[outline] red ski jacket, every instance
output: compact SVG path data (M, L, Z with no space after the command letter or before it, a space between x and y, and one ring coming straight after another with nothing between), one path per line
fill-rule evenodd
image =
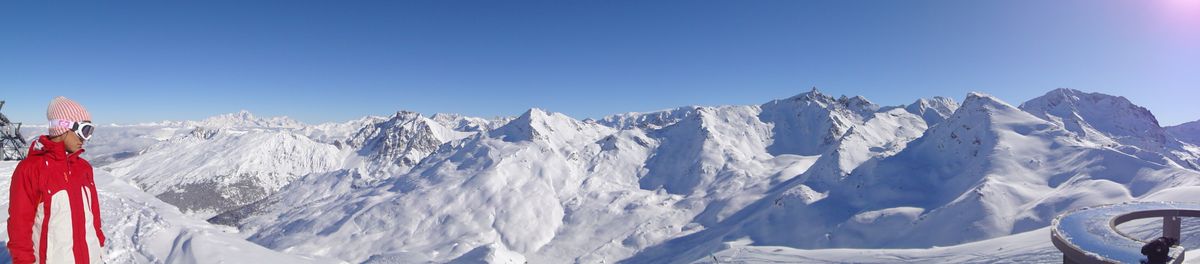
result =
M9 240L7 245L14 263L102 263L105 238L101 228L100 206L90 163L79 157L83 150L67 154L63 143L51 141L48 136L43 135L31 145L27 157L18 164L12 176L9 206L8 230Z

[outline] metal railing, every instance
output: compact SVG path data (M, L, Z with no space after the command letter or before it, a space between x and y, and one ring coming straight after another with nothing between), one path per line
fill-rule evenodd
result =
M1130 202L1077 209L1063 214L1053 220L1051 236L1052 242L1063 254L1063 263L1143 263L1147 259L1140 250L1147 242L1124 233L1115 228L1120 224L1134 220L1149 218L1163 218L1163 236L1173 238L1178 242L1181 237L1181 217L1200 217L1200 204L1173 202ZM1170 247L1168 255L1170 259L1169 263L1183 263L1185 249L1177 244Z

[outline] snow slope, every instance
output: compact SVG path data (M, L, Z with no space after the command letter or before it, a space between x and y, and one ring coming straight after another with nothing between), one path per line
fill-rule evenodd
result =
M95 177L100 199L103 228L107 238L105 262L112 263L337 263L341 261L324 258L304 257L279 253L244 240L225 228L220 228L203 221L197 220L184 215L175 207L161 201L126 182L100 170L95 170ZM0 175L11 175L17 163L13 161L0 162ZM0 177L0 195L8 196L10 177ZM0 262L11 262L6 249L0 255ZM7 240L6 228L0 228L3 237ZM0 214L7 220L7 210L2 210ZM7 198L0 201L7 208Z
M748 245L746 240L725 242L721 249L693 263L1061 263L1061 253L1048 242L1050 235L1049 226L1031 231L980 241L951 246L914 249L800 249L777 246L760 246ZM1184 255L1193 257L1185 259L1185 263L1200 263L1200 258L1196 258L1200 252L1200 230L1200 219L1192 218L1184 218L1182 234L1184 238L1181 245L1191 250ZM1189 186L1166 189L1147 196L1139 200L1152 201L1169 201L1200 202L1200 198L1194 194L1200 191L1200 187ZM1144 240L1149 240L1161 235L1161 222L1156 219L1142 219L1117 226L1122 231Z
M965 263L1062 263L1062 254L1048 242L1050 234L1048 227L1013 235L946 247L937 247L921 249L800 249L776 246L752 246L739 244L737 241L726 243L726 248L694 262L709 264L723 263L728 264L739 263ZM1146 230L1161 228L1160 223L1148 222L1131 228ZM1185 237L1195 237L1200 234L1199 230L1191 229L1184 232ZM1200 258L1185 258L1184 263L1200 263ZM1196 249L1198 245L1194 242L1190 243L1185 242L1185 248ZM1186 256L1196 256L1200 250L1187 251ZM1192 222L1183 224L1187 226L1200 224L1200 222Z

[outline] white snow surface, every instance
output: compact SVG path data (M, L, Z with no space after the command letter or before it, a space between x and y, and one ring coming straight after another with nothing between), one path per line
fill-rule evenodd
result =
M694 263L952 263L1061 263L1061 253L1048 242L1050 235L1050 226L1017 234L945 247L902 249L853 249L849 248L827 249L800 249L778 246L763 246L749 245L748 240L734 240L723 243L722 249L696 261ZM1165 201L1200 202L1200 196L1194 195L1200 191L1200 186L1186 186L1166 189L1143 197L1142 201ZM1184 263L1200 263L1200 258L1195 258L1200 252L1200 239L1193 239L1200 236L1200 219L1184 218L1182 234L1184 247L1190 249L1185 255L1194 257L1185 259ZM1161 222L1156 219L1143 219L1124 224L1118 227L1121 231L1144 240L1149 240L1161 235Z

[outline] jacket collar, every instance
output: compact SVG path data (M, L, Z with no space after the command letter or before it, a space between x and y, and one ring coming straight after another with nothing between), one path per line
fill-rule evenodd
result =
M83 148L73 153L68 153L66 152L64 143L52 141L48 135L42 135L32 144L28 153L31 156L37 156L39 155L48 157L55 160L76 159L84 152Z

